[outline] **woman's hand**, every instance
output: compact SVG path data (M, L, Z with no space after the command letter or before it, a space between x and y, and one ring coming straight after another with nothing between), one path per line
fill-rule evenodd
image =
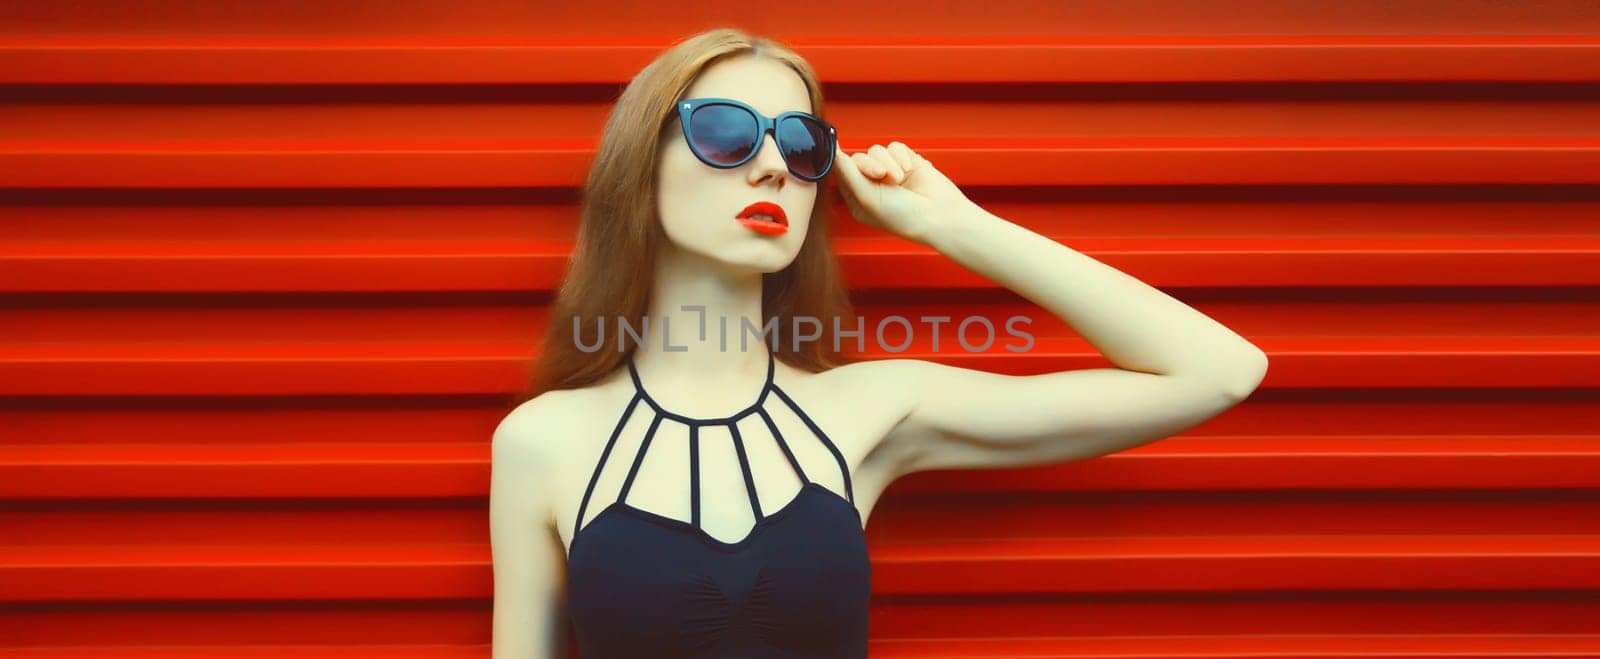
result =
M849 155L836 145L834 175L839 180L838 187L851 214L864 224L925 245L930 235L953 212L963 212L974 204L948 178L928 161L901 142L895 141L886 146L872 145L867 152Z

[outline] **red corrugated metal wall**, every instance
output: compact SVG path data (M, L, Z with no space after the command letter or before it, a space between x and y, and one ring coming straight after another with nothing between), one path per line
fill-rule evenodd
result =
M1038 469L915 474L893 485L873 517L874 657L1600 656L1600 57L1600 6L1593 2L1056 2L887 5L858 2L558 5L504 1L5 2L0 20L0 350L0 655L22 657L488 657L491 575L486 516L490 432L519 388L574 232L576 190L614 94L655 54L679 37L726 23L789 41L818 68L846 150L900 139L927 155L983 206L1163 288L1233 328L1269 353L1272 372L1251 400L1191 432L1119 455ZM912 354L1015 374L1109 365L1065 325L941 257L843 221L837 245L863 315L1035 316L1036 349L1026 355Z

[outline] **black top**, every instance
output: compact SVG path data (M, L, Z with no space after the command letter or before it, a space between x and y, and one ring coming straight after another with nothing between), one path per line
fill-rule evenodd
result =
M854 504L849 471L839 449L773 380L774 360L770 351L766 381L754 404L731 416L703 420L666 411L646 393L631 357L627 364L636 392L622 413L595 468L579 508L568 558L567 589L580 659L766 659L853 659L866 657L871 570L860 514ZM687 444L663 441L665 451L688 451L691 520L686 521L629 506L625 498L663 421L687 425ZM727 450L726 440L737 457L754 524L744 539L724 543L700 527L700 432L708 433L708 449ZM616 499L583 525L584 511L619 436L641 400L653 413ZM775 395L810 431L811 436L797 439L825 448L837 463L848 499L809 478L769 412ZM764 513L746 454L746 440L774 444L784 455L801 485L794 496L771 513Z

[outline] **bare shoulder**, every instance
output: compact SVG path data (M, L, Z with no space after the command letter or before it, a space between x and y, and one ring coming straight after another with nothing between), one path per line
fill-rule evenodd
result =
M828 375L848 381L855 381L868 387L874 388L892 384L909 382L917 376L917 371L929 363L925 360L905 358L882 358L877 359L857 361L825 371L818 375Z
M898 476L904 463L910 456L893 440L894 431L913 410L917 402L915 382L923 361L914 359L876 359L853 362L804 377L806 391L811 399L824 403L833 409L826 417L844 426L839 428L861 473L858 481L870 489L881 489Z
M910 359L876 359L853 362L814 374L816 388L850 394L844 398L865 397L856 399L886 405L893 409L900 409L913 401L909 395L910 389L907 385L913 383L922 360Z
M509 485L496 491L513 495L518 501L537 509L530 511L548 522L553 521L554 505L549 499L551 477L560 473L564 466L566 445L561 439L569 436L582 415L584 392L577 390L554 390L543 393L516 406L500 420L492 435L492 468L498 481Z
M538 461L545 465L555 461L555 469L560 469L560 463L570 443L567 438L575 437L595 406L595 392L591 389L558 389L541 393L517 406L504 416L494 430L494 458L505 457L511 461Z
M911 412L916 402L914 385L922 367L928 363L920 359L869 359L850 363L815 374L813 382L816 389L834 392L834 397L859 410L867 406L885 413L884 417L898 421Z
M570 424L576 417L576 404L577 392L573 390L553 390L541 394L518 405L503 417L493 433L493 442L496 449L505 449L510 457L535 454L550 450L556 443L549 440Z
M549 484L551 476L559 473L559 438L572 417L569 401L575 397L564 391L553 391L522 402L505 414L493 431L489 507L490 548L493 571L493 647L495 656L550 657L564 656L564 628L567 624L561 587L565 566L554 515L557 494Z

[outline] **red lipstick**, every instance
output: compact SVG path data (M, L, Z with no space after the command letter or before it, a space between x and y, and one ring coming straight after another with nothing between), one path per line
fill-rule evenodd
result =
M781 235L787 231L787 219L786 214L782 207L772 202L759 201L749 205L736 216L736 220L755 231L770 235ZM756 217L764 214L766 218Z

